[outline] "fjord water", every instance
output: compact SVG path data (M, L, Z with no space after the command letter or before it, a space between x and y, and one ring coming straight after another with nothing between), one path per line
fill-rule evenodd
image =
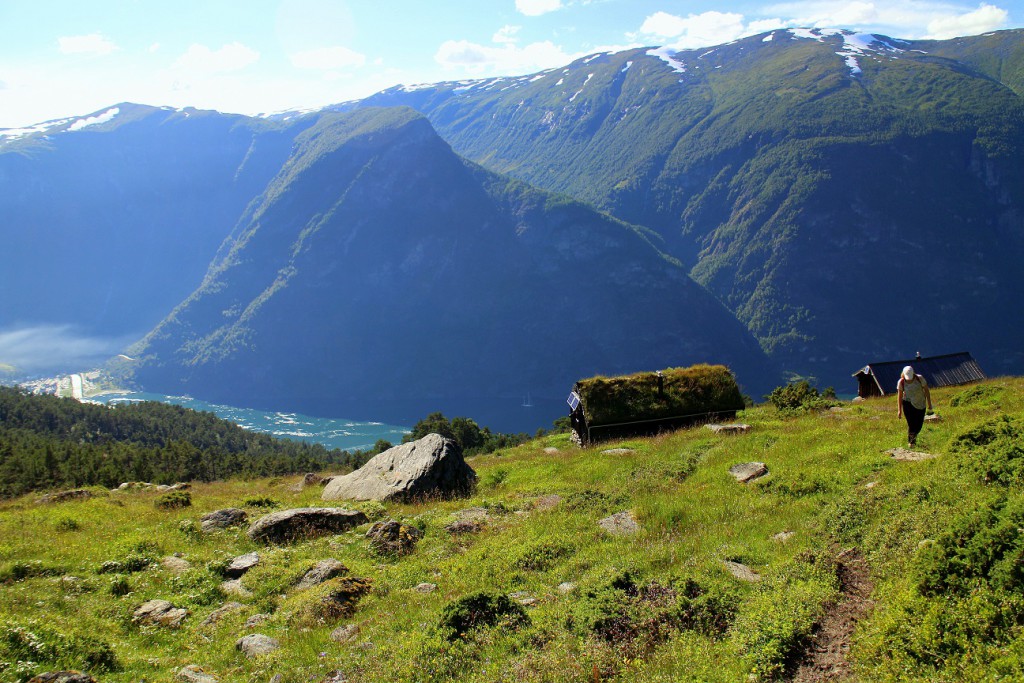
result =
M108 405L130 402L153 401L174 404L197 411L212 412L221 418L235 423L246 429L279 437L321 444L328 448L352 451L370 449L380 438L397 445L409 430L405 427L374 422L362 422L338 418L327 418L313 417L295 413L273 412L208 403L188 396L172 396L142 392L102 394L94 396L89 400Z

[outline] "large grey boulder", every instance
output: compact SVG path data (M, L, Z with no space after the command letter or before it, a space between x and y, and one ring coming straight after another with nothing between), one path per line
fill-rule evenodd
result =
M247 535L254 541L269 543L281 543L298 539L342 532L367 522L367 517L363 512L338 508L297 508L272 513L260 518L250 526Z
M332 479L322 493L323 500L350 500L405 501L418 498L445 497L468 494L476 482L476 473L463 459L461 449L456 442L436 434L430 434L419 440L394 447L376 456L360 468L350 474Z

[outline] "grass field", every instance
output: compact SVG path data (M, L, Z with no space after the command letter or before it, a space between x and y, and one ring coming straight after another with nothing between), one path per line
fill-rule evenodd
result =
M211 535L198 532L200 515L224 507L244 507L252 520L275 509L321 505L318 485L294 492L295 478L193 485L190 507L160 508L156 491L97 492L90 500L38 505L36 495L0 504L0 681L24 681L37 672L71 668L87 670L102 682L171 681L185 665L196 665L225 681L320 681L339 671L347 681L746 681L805 676L810 639L826 637L827 616L845 603L844 570L857 561L869 582L873 607L861 614L848 643L851 680L1020 680L1024 647L1024 541L1016 524L1024 472L1024 380L1013 378L932 392L941 421L927 424L916 448L938 457L917 462L897 462L884 451L905 444L905 425L896 418L894 399L871 400L821 412L781 413L767 404L748 409L738 419L752 426L747 434L722 437L702 428L576 450L563 434L469 461L479 476L478 490L468 499L405 504L355 503L373 520L393 518L424 533L414 551L402 556L378 556L364 537L368 527L284 546L257 546L239 527ZM339 560L371 589L339 613L318 609L324 589L296 589L295 582L311 565L328 557ZM178 629L135 625L131 615L139 605L158 597L190 611ZM247 596L225 595L223 569L231 558L256 550L262 558L241 580ZM280 650L250 660L235 648L236 640L252 632L278 639ZM640 531L620 536L602 529L599 520L618 512L632 512ZM728 473L732 464L766 462L769 475L742 485ZM482 523L467 534L445 530L468 507ZM202 621L231 599L243 605L210 626ZM741 564L756 574L756 582L735 578L725 563ZM176 553L191 566L178 574L159 562ZM350 624L359 628L347 642L331 640L332 630ZM268 615L257 625L245 625L256 614Z

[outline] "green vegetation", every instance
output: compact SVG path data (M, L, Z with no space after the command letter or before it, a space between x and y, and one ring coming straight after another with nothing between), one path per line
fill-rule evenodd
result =
M610 377L597 376L577 382L575 388L580 397L586 415L590 424L596 426L643 420L702 415L719 412L733 412L744 408L744 400L735 379L724 365L696 365L688 368L671 368L658 372L644 372L626 376Z
M417 422L409 433L403 437L403 444L423 438L428 434L435 433L457 442L466 456L492 453L498 449L514 447L525 442L530 438L525 434L512 434L494 433L487 427L480 428L474 420L464 417L447 418L440 412L434 412ZM374 450L378 452L385 450L384 445L390 448L390 444L378 442Z
M851 572L860 571L874 606L850 617L858 622L848 641L851 680L908 681L1016 680L1024 676L1024 482L1017 476L1024 411L1024 379L999 379L961 389L932 389L943 420L927 424L918 445L936 458L918 462L897 462L884 451L902 444L903 429L890 398L842 404L840 411L780 410L769 403L744 410L741 418L753 428L743 435L717 436L699 428L614 444L629 451L604 455L607 446L576 450L561 433L469 459L483 483L471 499L408 503L353 503L373 519L392 519L424 533L409 554L379 555L365 536L368 527L282 546L256 546L239 527L205 535L197 530L204 512L245 506L253 519L274 509L320 505L318 486L295 490L296 476L192 484L190 507L158 509L159 491L140 488L42 505L29 495L0 503L0 682L22 683L35 673L65 667L83 668L107 683L172 680L179 669L192 663L227 680L263 682L280 673L284 683L322 681L335 670L351 681L628 681L633 682L783 680L795 673L811 642L829 633L829 618L848 604ZM150 599L165 599L190 611L180 629L132 624L133 610ZM240 579L247 596L229 595L221 585L232 557L258 550L261 562ZM240 635L257 632L276 638L282 649L250 660L233 647ZM297 589L297 582L314 564L332 557L348 569L317 588ZM597 521L630 510L641 528L634 536L608 533ZM771 473L743 486L727 473L732 464L765 461ZM445 528L471 507L478 525L459 534ZM243 606L203 623L229 600ZM735 565L754 572L753 581L736 578ZM173 569L167 558L174 553L189 565ZM258 613L258 626L244 627Z
M812 386L805 379L778 387L765 397L769 402L781 411L796 411L821 410L840 405L833 388L829 387L823 392Z
M155 401L110 407L79 402L46 395L37 396L15 388L0 386L0 498L37 490L97 485L109 488L130 480L169 485L179 481L209 481L235 476L257 477L320 470L327 466L357 467L367 459L366 454L329 451L322 446L279 439L249 431L213 415Z

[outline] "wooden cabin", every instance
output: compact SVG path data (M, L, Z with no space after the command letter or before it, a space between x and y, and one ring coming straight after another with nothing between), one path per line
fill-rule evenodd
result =
M968 351L938 356L923 357L918 354L915 358L874 363L866 366L853 375L858 381L858 396L865 398L895 394L902 370L906 366L911 366L917 374L922 375L930 387L956 386L986 379L986 376Z
M568 399L573 442L583 446L610 439L653 434L695 424L734 418L737 411L744 408L743 397L732 373L723 365L697 365L687 368L672 368L655 372L643 372L625 376L609 377L600 376L578 381Z

